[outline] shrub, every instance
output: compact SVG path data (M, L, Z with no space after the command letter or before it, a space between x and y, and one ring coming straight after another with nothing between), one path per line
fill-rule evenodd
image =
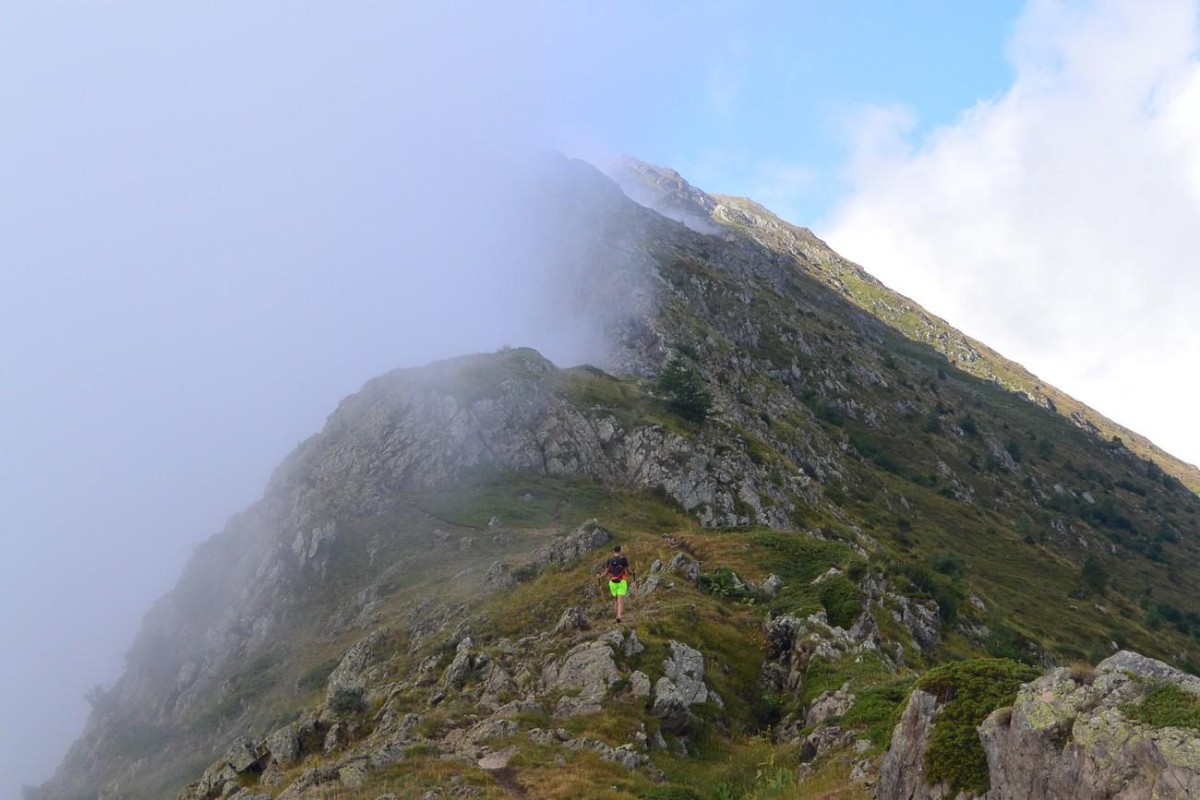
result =
M1094 554L1089 554L1082 565L1081 576L1084 587L1089 591L1096 594L1103 594L1108 585L1109 575L1101 560Z
M1068 669L1068 677L1078 685L1085 685L1089 686L1093 684L1097 676L1097 671L1091 664L1083 663L1072 663Z
M1122 707L1121 711L1127 718L1148 724L1154 727L1171 727L1200 730L1200 698L1174 684L1167 683L1153 687L1146 696L1141 704L1136 705L1130 704Z
M913 682L911 678L901 678L857 692L858 696L853 705L843 717L840 723L845 728L861 730L861 735L877 747L886 748L890 745L891 734L902 712Z
M329 701L328 707L331 712L340 716L346 716L358 713L364 709L363 695L362 690L339 688L334 691Z
M303 692L315 691L324 687L329 677L340 662L338 658L331 658L307 670L296 682L296 688Z
M968 412L959 418L958 422L960 428L965 435L973 437L978 436L979 433L977 423L973 415Z
M961 574L962 570L962 563L960 557L952 551L945 550L935 553L932 559L932 566L935 571L942 574L950 576L955 576Z
M975 730L993 710L1012 704L1021 683L1031 680L1041 673L1035 668L1005 659L977 659L947 664L933 669L920 679L917 687L934 695L944 706L936 719L925 757L926 776L931 785L943 781L947 782L952 795L965 790L981 795L990 789L986 755Z
M754 594L744 582L730 569L726 567L718 567L711 576L707 575L700 575L696 583L699 588L711 594L736 599L752 599Z
M700 424L705 421L712 405L712 397L695 371L688 367L682 359L675 357L668 362L657 382L658 387L666 397L668 407L685 419Z
M818 585L818 597L827 614L827 618L832 625L849 628L857 617L862 606L862 594L857 585L842 575L835 575L821 581Z

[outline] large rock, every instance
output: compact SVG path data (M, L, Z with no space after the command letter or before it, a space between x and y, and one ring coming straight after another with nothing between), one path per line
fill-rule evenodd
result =
M849 692L849 683L845 683L837 691L827 691L818 696L810 705L805 714L805 725L810 727L818 725L828 719L841 717L852 707L856 698L854 694Z
M373 677L371 669L383 657L384 645L388 637L387 631L381 630L374 632L351 647L344 655L329 677L327 684L327 702L332 700L339 692L364 692Z
M1200 680L1162 663L1124 650L1099 664L1094 675L1060 668L1021 688L1013 707L992 713L979 729L988 761L992 787L987 800L1015 800L1033 797L1061 797L1076 800L1169 800L1200 797L1200 732L1172 727L1158 728L1126 718L1126 711L1142 702L1152 687L1171 684L1200 698Z
M686 645L670 641L670 656L663 662L664 674L654 686L652 712L660 719L663 729L669 732L678 733L687 729L693 719L689 707L709 700L709 692L704 682L704 659L702 653Z
M446 690L462 688L474 667L471 650L473 642L469 636L459 642L455 655L450 664L445 670L442 683Z
M1158 688L1171 685L1200 699L1200 679L1138 654L1122 651L1098 665L1096 669L1058 668L1021 687L1012 706L992 712L977 729L987 759L990 787L985 800L1069 799L1074 800L1177 800L1200 797L1200 731L1169 727L1156 727L1130 718L1130 713ZM938 711L935 697L916 689L893 733L891 746L880 767L876 800L936 800L951 796L944 785L926 785L925 755Z
M893 731L891 745L881 765L876 794L876 800L940 800L949 796L949 791L942 785L929 787L925 774L925 755L932 729L937 703L935 696L918 689L914 690L900 720Z
M198 782L187 787L179 796L180 800L208 800L226 796L239 788L239 780L241 776L251 773L261 774L266 756L265 748L256 746L250 739L238 736L229 747L223 756L205 771Z
M285 769L295 765L307 754L319 750L324 737L321 725L316 720L307 720L302 722L293 723L278 729L265 738L263 744L275 764Z
M566 564L585 556L591 551L612 541L613 533L599 524L598 520L592 519L583 523L566 537L534 552L534 561L540 568L553 564Z
M550 666L543 677L548 688L565 692L555 710L556 716L565 717L597 712L602 709L602 703L611 685L620 678L611 644L606 641L596 641L579 645L571 649L559 664Z

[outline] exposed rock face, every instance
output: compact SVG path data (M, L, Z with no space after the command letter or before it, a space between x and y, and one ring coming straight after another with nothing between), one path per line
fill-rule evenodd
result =
M1155 685L1168 684L1200 697L1200 680L1160 662L1123 650L1098 665L1094 680L1074 681L1069 669L1059 668L1022 688L1011 710L996 711L981 726L980 733L988 759L992 787L987 800L1021 800L1032 797L1059 797L1083 800L1134 800L1138 798L1161 798L1165 800L1200 797L1200 732L1170 727L1158 728L1128 719L1124 712L1142 702Z
M845 683L838 690L823 693L812 702L805 714L805 726L818 725L828 719L842 716L851 708L855 700L855 695L849 692L849 684Z
M371 679L370 668L374 659L378 657L377 650L382 647L387 638L387 631L380 630L375 632L349 649L329 677L327 683L327 700L332 698L339 692L351 691L361 693L365 691Z
M566 717L595 712L601 710L601 704L611 685L619 679L620 673L614 661L610 643L597 641L579 645L568 652L561 663L550 668L543 677L550 688L574 693L563 696L555 710L556 716Z
M191 796L199 800L226 796L240 788L237 782L240 774L262 771L261 763L265 754L248 739L242 737L236 739L224 756L204 773Z
M670 655L663 663L664 674L655 685L652 711L662 722L663 729L669 732L680 732L686 730L692 718L689 707L709 700L709 692L704 682L704 658L700 652L686 645L669 641Z
M764 680L775 691L803 695L804 681L811 660L815 657L835 659L845 655L876 650L879 642L878 632L868 611L863 613L850 632L830 624L823 610L804 619L788 614L768 618L763 625L767 641L767 653L762 668Z
M592 519L580 525L565 538L537 551L534 556L535 563L542 568L551 564L565 564L585 556L592 550L612 542L613 534L596 520Z
M941 800L950 795L944 786L928 786L925 777L925 754L930 738L937 701L932 695L920 690L914 690L901 719L893 733L891 746L881 765L876 794L877 800Z
M1200 731L1149 725L1128 716L1154 691L1168 685L1200 699L1200 680L1166 664L1123 650L1098 665L1094 672L1060 667L1021 687L1012 707L995 710L977 729L988 763L990 787L985 800L1028 800L1032 798L1070 798L1074 800L1142 800L1150 798L1169 800L1200 797ZM891 747L881 765L876 800L936 800L950 796L944 785L928 786L925 777L925 756L939 708L933 695L915 690L893 734Z

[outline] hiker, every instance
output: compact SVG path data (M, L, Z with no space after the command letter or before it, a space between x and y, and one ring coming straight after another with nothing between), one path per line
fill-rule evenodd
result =
M628 591L628 577L633 573L620 545L614 547L613 554L607 561L603 570L597 577L607 576L610 593L615 599L616 619L618 623L622 622L623 614L623 601Z

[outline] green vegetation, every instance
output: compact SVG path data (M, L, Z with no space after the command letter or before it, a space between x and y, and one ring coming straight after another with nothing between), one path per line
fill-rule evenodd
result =
M797 744L773 737L822 693L846 687L856 700L834 724L871 742L867 757L879 756L914 685L943 702L927 760L929 778L979 792L989 784L975 728L988 712L1007 703L1044 658L1097 661L1115 642L1156 657L1200 664L1200 542L1196 474L1072 401L836 258L805 260L819 245L781 224L778 231L739 227L732 242L712 236L703 259L689 243L656 242L649 251L665 287L646 345L652 363L664 344L676 352L655 381L585 366L560 370L533 350L519 348L391 374L369 384L360 402L414 386L466 418L518 396L547 411L546 426L522 416L498 433L533 454L519 471L489 466L490 438L447 479L409 480L392 463L404 432L405 405L385 406L384 449L353 451L354 420L335 436L325 464L296 463L278 482L303 512L269 543L286 557L317 526L336 532L303 566L283 558L268 642L249 640L175 730L133 725L108 740L116 762L149 756L163 771L138 775L145 796L167 796L201 772L216 741L240 733L257 737L315 710L349 716L364 737L381 718L416 713L425 743L407 749L404 764L370 775L363 795L418 796L453 779L489 797L513 796L513 788L468 765L441 760L440 738L478 718L477 695L430 697L466 631L478 653L510 668L532 647L537 663L516 665L534 675L577 643L610 631L611 604L594 579L602 551L562 563L537 557L590 517L616 533L644 580L651 562L686 553L701 565L697 581L666 571L653 593L631 596L627 620L646 650L616 657L621 674L608 699L617 712L557 720L552 705L516 716L522 752L512 762L526 793L537 797L862 798L868 791L848 780L849 762L836 753L796 777ZM666 781L604 761L595 752L531 743L529 729L558 727L617 745L662 732L644 702L628 693L632 669L658 679L672 639L704 653L707 682L725 701L697 706L695 729L652 754ZM225 575L264 575L244 554L263 552L258 524L232 529L201 546L171 600L183 632L199 641L242 588L222 581ZM830 624L849 629L869 609L881 640L879 650L790 652L789 690L762 691L768 615L824 615ZM356 692L335 693L323 707L327 679L348 647L376 628L390 631L371 676L390 687L387 714ZM143 683L163 698L176 691L181 669L168 648L148 638L129 654ZM1196 698L1162 686L1128 714L1149 724L1197 727ZM759 264L746 237L793 236ZM582 611L591 628L549 634L568 606ZM305 472L311 465L337 473L331 488ZM918 614L941 626L916 644ZM286 494L269 498L267 519L293 501ZM771 573L782 582L773 597L758 588ZM499 703L520 696L529 683L499 691ZM481 693L486 674L471 674L467 688ZM513 579L500 588L484 583L490 573ZM700 505L685 514L678 497Z
M310 692L323 690L329 677L340 661L336 658L330 658L308 669L296 682L297 689L303 692Z
M946 781L952 794L964 790L982 794L989 789L987 760L975 729L995 709L1012 703L1021 684L1040 675L1040 670L1020 663L1002 659L976 659L934 667L917 682L917 687L933 695L943 706L935 721L925 759L926 773L931 784Z
M677 356L669 361L658 378L657 385L667 398L667 404L670 409L685 419L697 424L703 424L708 415L712 405L712 395L705 387L700 375L681 358Z
M1161 684L1150 689L1143 701L1139 704L1130 704L1122 707L1121 711L1127 718L1156 727L1175 727L1200 731L1200 697L1175 684Z
M889 746L892 733L906 703L915 679L910 677L906 677L887 681L858 692L856 702L842 719L841 724L847 728L860 730L860 735L882 750Z
M818 585L817 594L831 624L845 628L849 628L862 611L863 595L857 584L851 581L843 575L834 575L822 580Z

